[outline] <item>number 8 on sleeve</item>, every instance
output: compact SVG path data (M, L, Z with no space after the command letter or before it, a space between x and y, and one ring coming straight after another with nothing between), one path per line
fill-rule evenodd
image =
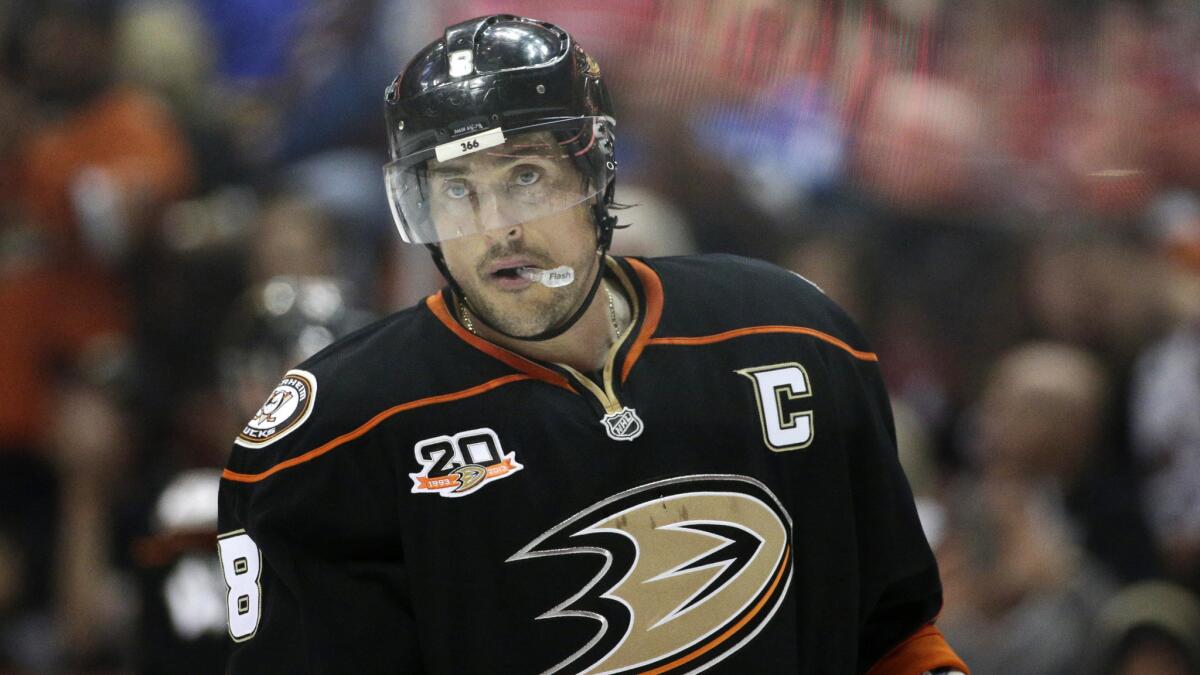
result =
M219 536L218 541L219 555L224 579L229 589L227 602L229 635L236 642L242 642L253 637L257 629L261 612L261 589L259 582L261 571L261 554L256 544L244 530L238 530Z

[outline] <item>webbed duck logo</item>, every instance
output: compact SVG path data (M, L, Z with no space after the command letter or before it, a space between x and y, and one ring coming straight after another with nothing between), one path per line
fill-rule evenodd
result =
M695 671L710 667L750 642L775 614L790 584L792 567L791 518L768 487L751 478L728 475L705 475L674 478L638 487L601 501L539 536L508 559L508 563L541 557L593 554L605 557L603 568L581 590L536 618L542 620L571 616L591 618L600 624L595 636L543 672L605 673Z

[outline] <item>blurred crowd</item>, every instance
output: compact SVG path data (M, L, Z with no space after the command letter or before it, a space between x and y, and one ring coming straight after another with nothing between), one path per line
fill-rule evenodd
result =
M215 489L231 440L285 370L348 331L414 302L442 285L424 250L398 244L382 190L384 88L412 55L451 22L504 10L554 21L571 31L600 62L617 106L620 219L615 252L635 256L729 251L771 260L811 278L853 315L879 353L896 412L900 452L946 587L940 626L977 675L1168 675L1200 673L1200 5L1190 0L509 0L2 0L0 15L0 672L220 672L225 650L225 590L215 558Z

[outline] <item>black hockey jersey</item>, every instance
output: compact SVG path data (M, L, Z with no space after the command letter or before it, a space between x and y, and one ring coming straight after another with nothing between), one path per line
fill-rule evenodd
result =
M809 282L771 265L727 256L608 260L608 273L624 286L635 320L611 352L605 369L589 377L561 365L534 362L469 333L453 319L450 290L347 337L289 372L239 436L221 483L219 552L229 592L232 673L378 673L641 672L817 673L912 672L961 664L931 624L942 603L938 574L897 459L890 410L873 353L844 314Z

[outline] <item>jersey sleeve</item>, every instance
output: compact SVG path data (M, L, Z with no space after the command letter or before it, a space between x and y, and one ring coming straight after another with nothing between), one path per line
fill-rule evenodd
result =
M399 533L395 478L383 457L382 444L369 433L350 439L334 394L322 392L325 401L314 401L312 414L283 438L249 447L236 443L220 484L218 552L228 592L228 626L233 645L227 672L235 675L247 673L421 672L416 631L410 608L409 585Z
M919 675L925 671L946 667L968 670L932 623L942 605L942 592L937 566L918 519L913 497L897 456L895 431L889 400L876 362L854 359L845 380L850 384L841 401L842 422L848 443L860 576L860 620L859 671L877 675Z

